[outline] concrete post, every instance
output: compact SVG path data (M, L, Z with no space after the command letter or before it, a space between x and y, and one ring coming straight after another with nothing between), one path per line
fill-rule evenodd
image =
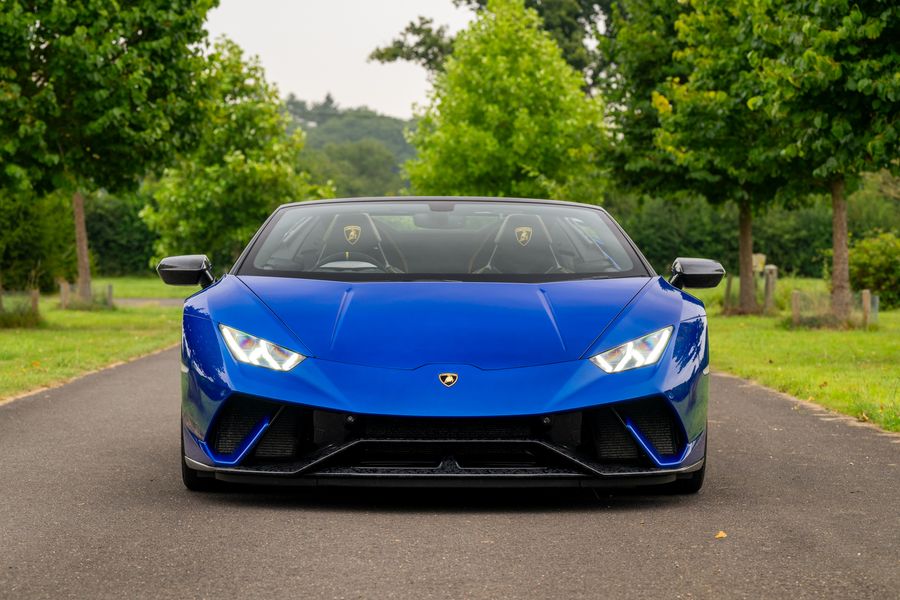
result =
M732 305L731 300L732 287L733 277L731 273L726 274L726 285L724 294L725 294L723 302L723 311L727 314L730 310Z
M68 282L61 278L58 282L60 293L60 304L62 309L67 309L69 304L70 296L70 286Z
M771 314L775 312L775 292L777 277L777 266L773 265L766 265L764 269L765 284L764 291L764 314Z
M861 293L861 297L863 321L863 327L868 328L871 323L871 311L872 299L870 290L864 289Z
M800 291L795 289L792 293L791 301L792 317L792 322L795 326L799 325L800 321Z
M107 306L112 307L113 305L113 287L112 283L107 285L106 296L106 300Z

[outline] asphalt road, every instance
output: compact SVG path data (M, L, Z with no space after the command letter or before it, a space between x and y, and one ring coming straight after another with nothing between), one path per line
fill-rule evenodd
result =
M176 351L167 351L0 407L0 598L208 597L377 598L511 597L568 598L784 597L900 598L900 436L885 434L732 378L713 376L710 463L706 486L698 496L682 497L566 491L268 491L202 495L183 490L178 469L178 368Z

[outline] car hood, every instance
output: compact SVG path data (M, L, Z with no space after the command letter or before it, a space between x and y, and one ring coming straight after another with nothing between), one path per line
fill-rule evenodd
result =
M239 279L274 313L317 359L386 368L413 369L429 364L465 364L484 369L501 369L541 365L580 359L593 342L651 278L628 278L540 283L440 282L349 282L242 275Z

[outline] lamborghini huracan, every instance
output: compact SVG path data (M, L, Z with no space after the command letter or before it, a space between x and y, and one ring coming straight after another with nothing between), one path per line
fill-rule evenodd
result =
M719 263L706 259L676 258L669 279L660 277L623 230L603 208L567 202L499 198L407 197L313 201L282 205L267 219L226 275L217 278L206 255L169 256L157 266L164 283L202 287L184 303L181 355L181 465L184 484L191 490L209 490L231 482L307 486L654 486L658 489L692 494L702 487L706 465L709 352L705 306L682 288L716 286L725 272Z

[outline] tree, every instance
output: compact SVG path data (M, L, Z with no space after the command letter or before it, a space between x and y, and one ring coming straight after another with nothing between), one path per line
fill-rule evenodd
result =
M851 4L844 0L824 0L811 4L804 0L744 0L754 36L769 49L765 52L752 52L749 57L762 87L761 92L748 100L748 105L778 121L784 132L776 149L783 160L797 166L786 193L796 193L797 188L828 189L832 199L832 312L843 321L849 317L851 301L848 262L847 207L846 188L860 173L885 168L897 172L900 152L900 45L900 8L893 2L878 0L860 0Z
M285 102L286 107L293 119L289 128L300 127L305 131L308 148L321 149L330 144L340 144L368 139L380 141L395 155L398 164L413 156L414 152L404 135L404 131L414 124L410 121L380 114L366 107L340 108L328 94L323 102L316 102L309 104L289 94Z
M90 273L84 222L83 191L102 187L111 189L132 187L146 171L164 164L175 151L191 143L198 126L196 105L204 90L194 80L202 62L203 22L214 1L140 0L124 4L87 0L41 3L18 0L5 0L0 7L0 165L0 189L29 189L39 194L58 187L71 191L78 253L79 295L90 302Z
M400 61L412 62L421 66L431 73L438 73L443 67L443 63L452 51L453 43L452 37L448 34L446 26L435 27L432 19L420 15L417 20L409 23L395 40L386 46L377 48L370 54L370 59L385 63Z
M61 193L52 193L45 195L26 193L20 195L5 193L0 201L0 287L8 289L41 289L50 292L56 287L56 277L69 277L75 273L74 238L70 200Z
M663 0L620 0L611 11L606 34L598 38L598 63L605 76L598 81L598 89L607 101L609 119L615 142L608 158L615 174L615 181L620 190L649 197L650 202L659 197L687 206L695 206L695 197L702 196L716 204L737 200L739 206L739 260L742 283L739 310L754 313L756 306L752 275L752 203L759 196L735 183L716 154L714 143L728 143L731 130L723 129L720 112L736 101L722 95L709 99L704 92L695 92L700 85L717 84L714 78L688 82L699 65L685 49L690 40L683 39L678 30L694 10L688 3ZM713 99L718 106L703 106Z
M239 46L227 40L220 40L216 44L201 75L201 84L211 90L210 100L203 105L204 124L198 147L165 172L159 181L146 183L146 192L153 200L142 212L142 217L159 236L155 248L158 255L207 252L217 265L228 265L235 259L260 224L278 204L325 196L331 192L330 187L311 184L309 175L298 168L299 157L303 144L303 131L287 132L288 120L274 87L266 82L262 68L256 59L245 60Z
M445 71L436 78L431 101L411 139L419 156L406 164L413 192L427 194L545 197L568 195L586 179L594 180L593 195L598 193L594 176L595 153L606 144L602 128L602 111L599 102L584 95L580 88L581 78L564 60L553 39L541 28L537 12L525 8L522 0L490 0L476 20L458 36L453 55L446 63Z
M660 125L656 131L656 145L673 156L677 164L687 169L685 183L715 203L733 199L739 207L739 269L741 281L739 307L740 312L755 312L757 308L752 267L753 242L752 233L753 212L771 203L776 193L787 181L784 171L788 166L780 163L776 148L780 130L779 123L764 113L748 109L748 101L760 92L759 81L750 72L749 53L765 51L754 38L746 7L726 0L690 0L690 10L681 14L675 24L682 47L672 55L691 74L686 78L672 77L661 93L653 91L653 102L659 114Z
M97 272L104 276L145 275L149 274L149 260L153 253L153 245L156 238L139 215L147 200L138 194L131 193L117 196L102 191L92 195L85 206L87 231L91 242L91 253Z
M330 143L319 149L305 148L302 154L302 166L311 173L317 181L332 181L337 195L343 197L383 196L399 194L404 186L399 170L399 165L393 153L380 141L368 137L359 141Z
M607 118L615 142L605 158L614 172L617 185L622 189L655 195L678 196L684 189L685 169L677 164L673 156L655 144L660 115L653 103L654 95L662 93L669 81L686 79L690 72L689 65L672 57L680 47L674 24L688 8L684 4L667 0L620 0L611 10L606 26L606 34L598 37L598 68L604 73L597 83L598 91L606 102Z
M583 74L588 86L596 76L593 51L584 42L599 31L598 24L609 11L611 0L596 1L592 0L525 0L526 7L534 9L542 19L543 25L561 49L564 57L571 66ZM397 38L387 46L378 48L370 54L370 58L384 63L402 60L418 64L433 74L440 72L446 59L452 52L454 40L443 26L435 27L432 19L420 16L416 21L410 22ZM489 0L453 0L456 5L479 11L485 8Z

